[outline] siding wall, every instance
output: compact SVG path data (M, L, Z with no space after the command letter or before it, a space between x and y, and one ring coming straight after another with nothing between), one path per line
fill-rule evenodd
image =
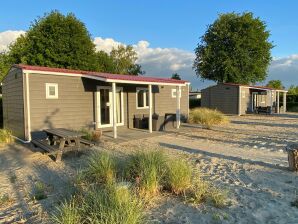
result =
M31 130L33 133L48 128L57 128L62 127L72 129L78 129L85 128L94 129L95 127L96 114L95 110L96 104L96 86L111 86L111 84L89 79L77 77L71 77L42 74L29 74L30 94ZM174 86L153 86L153 113L156 113L163 117L165 113L176 113L176 98L172 98L171 93L172 89L177 88ZM149 109L136 109L136 87L148 87L140 85L117 84L117 87L123 87L124 119L124 126L132 128L133 126L133 118L135 114L149 114ZM58 83L58 99L46 99L46 83ZM187 116L188 112L188 86L182 87L181 110L182 115Z
M238 86L231 86L220 84L219 85L213 86L210 87L202 90L202 99L201 103L202 107L208 107L206 108L216 109L224 113L229 114L238 114L238 94L239 96Z
M160 116L164 116L166 112L167 113L176 113L177 105L176 98L172 98L172 90L177 88L174 86L152 86L153 104L153 112ZM128 94L128 103L129 123L128 125L131 129L133 126L133 120L134 114L141 114L148 115L149 113L149 108L143 109L137 109L136 105L136 88L141 87L148 87L146 86L136 85L132 85L127 89L129 89ZM186 87L181 87L181 97L180 101L181 105L181 114L182 118L188 116L189 101L188 98L188 86L184 86Z
M4 128L11 130L13 133L13 135L19 138L24 139L25 135L24 109L23 84L24 84L22 70L16 68L12 68L3 81L2 93L3 101L3 122Z

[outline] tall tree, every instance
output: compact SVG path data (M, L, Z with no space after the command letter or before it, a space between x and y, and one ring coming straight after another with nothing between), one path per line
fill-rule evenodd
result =
M95 51L95 46L84 24L80 21L72 14L63 15L57 11L54 11L34 21L26 34L18 38L16 42L9 47L9 56L11 63L23 63L31 65L35 65L66 68L86 70L97 70Z
M258 18L254 18L253 13L246 13L240 14L234 13L220 14L219 17L213 24L209 26L205 34L201 37L201 41L195 50L196 58L193 67L198 77L211 80L218 82L230 82L243 84L247 84L265 80L268 66L271 60L271 55L270 51L273 46L269 39L270 34L268 30L266 30L266 24Z
M113 64L113 73L124 74L137 75L141 75L145 73L146 72L142 71L140 64L136 64L137 59L138 59L136 51L134 50L132 46L128 45L128 46L119 45L117 48L113 48L110 54Z
M95 46L88 31L83 23L76 18L73 14L64 15L57 11L54 11L38 19L33 22L26 34L22 35L13 43L9 46L9 50L0 54L0 81L12 64L24 63L24 64L76 69L83 70L107 72L113 73L137 75L146 73L142 69L140 65L136 63L137 59L137 54L131 46L120 46L112 50L110 54L102 51L96 52Z
M267 84L266 86L271 88L278 89L285 89L285 87L283 85L281 80L270 80Z
M177 73L173 73L171 77L172 79L181 80L181 78L179 74Z

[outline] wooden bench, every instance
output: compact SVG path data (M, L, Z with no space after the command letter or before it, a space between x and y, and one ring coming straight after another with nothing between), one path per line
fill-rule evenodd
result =
M80 143L90 146L94 146L94 143L86 139L82 138L80 139Z
M42 149L47 152L48 155L52 155L57 156L58 150L58 148L48 144L47 140L35 139L30 142L36 147L38 147Z

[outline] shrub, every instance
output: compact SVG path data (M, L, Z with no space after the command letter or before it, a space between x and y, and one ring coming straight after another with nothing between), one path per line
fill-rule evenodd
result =
M202 128L212 129L210 128L214 125L218 125L227 123L228 121L227 117L222 113L216 110L214 110L206 108L198 108L190 111L189 122L191 123L200 124L204 127Z
M106 152L94 152L88 159L88 166L85 171L85 177L91 181L95 181L96 183L103 184L110 184L115 182L116 174L115 163L114 158L110 157L112 156Z
M168 163L166 179L166 185L169 187L171 191L178 195L178 194L185 193L185 192L191 185L192 168L191 167L185 160L177 159L169 159Z
M166 169L166 159L163 153L159 151L152 151L150 152L138 152L130 157L126 169L126 178L134 182L137 186L141 195L145 197L153 195L159 192L161 182L163 179Z
M208 196L215 207L216 207L220 208L225 206L227 201L228 192L226 190L222 190L215 187L211 187L209 190L209 194Z
M0 143L11 143L13 140L12 136L12 132L10 130L4 129L0 129Z
M68 202L63 203L58 207L57 208L57 214L54 214L52 217L53 222L59 224L80 224L81 222L81 218L78 204L76 204L74 199L72 199Z
M84 219L87 223L112 224L136 224L143 223L143 207L141 202L136 195L131 192L127 186L121 185L117 185L113 184L105 187L95 189L90 189L84 197L82 211Z

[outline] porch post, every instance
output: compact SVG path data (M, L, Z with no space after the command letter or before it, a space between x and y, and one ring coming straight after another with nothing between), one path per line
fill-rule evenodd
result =
M149 91L149 133L152 133L152 114L153 116L152 111L152 86L151 83L148 87Z
M113 137L116 138L117 138L117 121L116 106L116 84L114 81L112 84L112 103L113 125Z
M271 107L270 111L271 111L270 113L272 114L272 108L273 108L272 105L273 102L272 97L272 90L269 91L270 97L270 109Z
M180 98L181 86L176 86L176 100L177 104L176 115L176 126L178 130L180 126Z
M279 98L280 96L280 92L278 91L276 91L276 95L277 99L276 98L277 104L277 112L279 115L280 111L280 102Z
M282 112L286 113L287 109L287 104L286 106L287 103L286 101L286 97L287 93L285 91L283 94L283 107L284 111Z

